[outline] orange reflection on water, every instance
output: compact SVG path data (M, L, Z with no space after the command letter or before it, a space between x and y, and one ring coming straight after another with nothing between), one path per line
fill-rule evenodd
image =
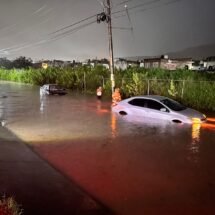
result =
M200 136L201 124L199 123L193 123L192 126L192 141L190 145L189 146L189 151L190 153L188 155L188 159L193 162L195 163L198 162L199 158L199 154L200 140Z
M207 118L207 121L210 122L215 122L215 118Z
M199 142L200 138L200 134L201 124L199 123L193 123L192 126L192 138L193 142Z
M97 113L101 114L105 113L109 113L109 110L104 108L102 108L102 104L100 100L98 100L97 103Z
M200 138L201 130L204 129L215 130L215 122L214 124L215 120L213 121L212 122L213 118L209 118L209 120L205 123L193 123L192 126L192 141L190 146L189 144L189 149L190 153L188 157L189 160L192 160L192 162L198 162L199 156L198 158L200 143Z
M210 129L211 130L215 130L215 124L209 123L202 123L201 126L203 128Z
M109 113L109 110L105 109L101 109L100 108L99 113Z
M116 121L116 117L114 113L112 113L111 116L111 133L113 138L117 137L116 136L116 128L117 130Z
M200 139L200 132L201 128L213 130L215 130L215 123L212 122L215 122L215 119L213 118L209 118L206 123L193 123L192 126L192 139L195 143L195 141L199 141Z

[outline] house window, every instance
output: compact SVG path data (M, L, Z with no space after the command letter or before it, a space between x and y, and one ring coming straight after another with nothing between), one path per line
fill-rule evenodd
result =
M153 68L158 68L159 67L159 63L157 62L153 62L152 65Z

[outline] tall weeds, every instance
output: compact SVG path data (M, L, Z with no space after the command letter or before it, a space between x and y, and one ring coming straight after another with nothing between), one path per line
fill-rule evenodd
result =
M203 72L200 73L191 71L184 70L168 71L161 69L128 68L126 71L118 70L115 71L115 81L117 88L119 86L124 97L147 94L148 93L153 94L157 94L175 98L185 104L197 108L215 111L215 74ZM47 83L56 83L66 88L76 90L83 91L91 93L95 93L95 89L99 86L103 86L106 94L111 94L111 89L110 74L108 70L101 66L96 66L95 68L88 66L81 66L73 68L70 67L62 69L58 68L38 69L18 70L8 70L0 69L0 79L4 80L27 83L40 86Z

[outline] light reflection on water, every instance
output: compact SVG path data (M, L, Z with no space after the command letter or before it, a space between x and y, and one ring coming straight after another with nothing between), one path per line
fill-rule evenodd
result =
M194 145L200 141L200 132L201 124L199 123L196 123L192 124L192 142Z
M76 182L119 214L168 214L184 214L188 211L192 214L208 214L198 208L206 210L211 209L215 210L213 206L215 189L207 185L214 182L215 174L213 165L215 161L215 133L211 123L189 125L160 122L156 120L119 116L111 112L110 101L98 101L95 96L86 96L79 94L71 94L64 96L46 96L40 97L38 87L5 83L0 85L0 117L7 120L7 127L22 139L31 144L38 153ZM2 91L8 98L1 98ZM211 200L203 199L211 195ZM198 197L200 192L202 196ZM207 204L203 204L206 200Z
M200 148L200 140L201 124L199 123L194 123L190 126L192 126L192 139L191 143L188 148L190 150L190 154L188 154L188 159L192 162L198 162L199 157L198 156Z
M117 118L116 120L116 115L113 113L111 113L111 124L112 138L115 138L116 136L117 127L116 122Z

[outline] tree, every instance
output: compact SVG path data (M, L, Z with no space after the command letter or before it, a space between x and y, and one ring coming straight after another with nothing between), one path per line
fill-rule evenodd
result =
M0 68L9 69L13 68L12 67L12 62L6 58L0 58Z
M13 68L21 69L25 68L23 69L31 67L33 64L32 60L31 58L27 58L23 56L19 56L21 57L15 59L12 63Z

